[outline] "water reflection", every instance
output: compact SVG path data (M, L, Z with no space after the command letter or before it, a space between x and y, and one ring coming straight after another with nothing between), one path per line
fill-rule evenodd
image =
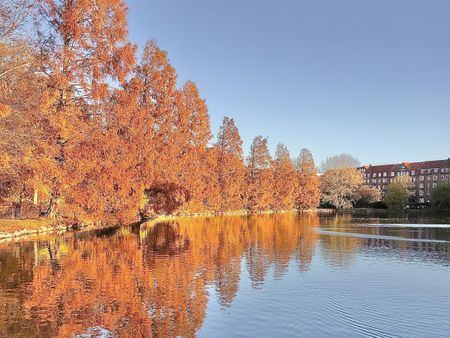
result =
M427 218L420 214L415 216L407 215L403 218L391 218L389 214L382 214L378 217L363 217L356 215L348 214L346 215L338 215L321 219L321 247L326 257L334 264L344 266L349 265L357 252L368 253L392 257L392 256L406 260L419 260L434 264L449 265L450 261L450 230L447 224L442 225L438 223L441 219L448 220L444 217L437 219L433 217Z
M248 275L251 288L263 288L268 280L283 280L292 266L296 266L297 276L306 275L317 258L317 265L348 269L360 254L412 261L417 260L444 266L448 265L450 259L448 230L366 226L384 221L374 217L357 227L352 215L319 217L315 214L281 214L244 217L187 218L153 225L138 225L79 233L68 233L62 236L27 242L0 245L0 336L115 336L156 336L160 337L195 336L203 324L207 313L208 291L212 286L222 309L232 308L242 282L243 275ZM423 242L397 241L395 237L435 239L442 242ZM365 234L363 238L347 234L351 232Z

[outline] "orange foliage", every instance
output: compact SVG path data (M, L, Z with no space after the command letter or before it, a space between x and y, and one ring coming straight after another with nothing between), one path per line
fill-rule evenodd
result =
M36 184L33 173L33 153L39 140L42 135L36 123L43 97L42 93L45 87L44 82L37 73L38 67L38 58L35 51L31 46L31 39L20 32L20 27L24 26L27 8L24 0L17 0L13 1L1 1L0 6L0 152L0 201L5 200L17 205L27 202L27 196L33 193L33 188Z
M275 210L291 210L294 206L296 187L293 183L296 179L296 174L288 149L281 143L277 145L275 159L273 163L274 185L273 190L273 201L272 208Z
M301 151L296 164L298 185L297 194L295 202L295 207L300 210L315 208L319 205L320 199L320 182L312 155L308 149L304 148Z
M167 53L150 40L145 46L140 60L135 61L136 47L127 40L126 4L120 0L76 1L34 0L34 11L26 11L38 23L28 37L8 36L0 47L0 198L19 204L34 201L45 215L61 221L77 223L91 221L110 223L131 223L144 216L181 212L222 212L246 209L251 212L292 209L295 201L298 208L315 207L317 198L315 173L299 173L299 188L287 149L280 144L273 162L265 138L255 137L245 166L241 138L233 119L225 117L216 142L212 147L208 108L196 85L190 81L178 88L176 71L169 61ZM2 17L9 18L0 28L21 27L11 13L17 12L24 0L11 0L14 10L3 11Z
M47 103L41 108L44 112L40 122L46 136L40 144L43 156L36 161L36 174L51 193L50 203L47 213L58 218L63 210L66 216L77 218L84 214L89 218L124 221L123 201L117 202L120 195L134 195L125 177L126 167L121 167L124 154L119 148L124 146L119 134L111 122L115 115L111 112L110 99L114 92L110 84L113 81L123 82L133 67L135 48L127 40L126 7L122 0L108 0L75 2L69 1L37 0L36 5L38 18L41 24L39 28L39 46L41 70L47 77ZM60 204L64 204L65 210L58 209Z
M253 141L247 161L246 191L247 205L247 209L251 211L260 211L269 210L273 202L273 180L272 159L267 146L267 138L263 138L262 136L257 136Z
M239 210L244 207L243 195L245 172L245 168L243 162L243 158L242 141L240 137L239 132L232 118L224 117L219 133L217 142L215 146L218 152L217 165L217 173L220 192L220 202L219 211L230 211Z

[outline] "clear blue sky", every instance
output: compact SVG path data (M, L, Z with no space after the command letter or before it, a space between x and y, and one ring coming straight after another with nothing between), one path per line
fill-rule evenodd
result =
M212 131L216 134L224 115L235 118L247 151L254 135L268 136L272 153L278 142L283 142L295 158L302 147L307 147L312 151L317 163L329 155L344 152L352 153L364 163L383 163L446 158L450 156L450 0L444 0L297 0L144 0L128 1L130 38L142 47L147 39L155 39L161 48L168 51L171 62L177 70L180 85L189 78L197 84L208 105L211 118Z

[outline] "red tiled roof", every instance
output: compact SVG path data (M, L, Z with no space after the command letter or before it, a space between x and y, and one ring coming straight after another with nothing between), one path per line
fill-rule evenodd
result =
M424 162L412 162L414 163L409 163L408 169L409 168L411 170L416 170L416 171L420 169L420 168L423 163Z
M373 165L368 166L366 172L369 173L388 172L394 170L395 167L399 165L396 164L388 164L384 165L379 165L371 166Z
M419 165L419 169L430 169L443 167L447 161L448 160L433 160L433 161L415 162Z
M404 162L400 164L396 164L374 165L366 165L362 167L366 169L366 173L374 173L385 172L398 171L401 165L403 165L409 170L431 169L445 167L450 167L450 158L442 160L425 161L419 162Z

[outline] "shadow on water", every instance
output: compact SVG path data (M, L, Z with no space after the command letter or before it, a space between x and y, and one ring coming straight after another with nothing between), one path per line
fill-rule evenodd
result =
M279 214L275 215L191 218L181 218L171 222L163 222L148 226L139 224L66 234L34 241L5 244L0 245L0 336L115 336L192 336L199 333L210 335L208 318L215 317L214 323L223 323L222 335L231 335L244 332L257 334L277 327L271 320L277 320L280 324L294 313L302 313L305 320L310 313L320 317L327 314L327 308L320 308L324 297L344 303L353 293L341 291L353 285L368 283L358 269L369 264L384 262L395 265L408 261L413 276L419 264L430 274L436 271L446 272L450 260L449 245L449 229L414 226L437 221L422 215L414 218L391 217L384 214L351 214L322 216L314 214ZM239 311L248 305L247 300L259 301L263 289L271 297L262 308L252 306L241 316ZM328 285L341 270L346 272L339 279L350 276L358 283ZM282 326L287 335L295 335L299 331L318 324L311 323L301 327ZM322 323L316 328L333 330L333 320L342 320L338 313L330 313L330 324ZM356 316L361 306L349 305L340 311L348 316ZM355 334L355 322L341 322L345 335ZM236 311L235 317L226 316L221 312L214 314L214 298L222 311ZM364 323L368 333L376 334L379 323ZM290 283L296 287L286 293L284 288L273 288L278 283ZM260 324L251 328L245 318L255 316ZM279 309L267 318L263 308L275 306ZM387 305L381 302L374 310L381 311ZM353 291L371 300L372 295L366 295L360 290ZM411 228L392 225L410 222ZM224 325L234 318L241 324ZM409 317L420 316L419 309L417 313L409 311ZM382 290L372 287L371 291L382 294ZM436 300L443 310L450 309ZM293 300L292 307L288 312L287 307ZM299 306L308 300L308 306ZM317 278L317 282L307 284Z

